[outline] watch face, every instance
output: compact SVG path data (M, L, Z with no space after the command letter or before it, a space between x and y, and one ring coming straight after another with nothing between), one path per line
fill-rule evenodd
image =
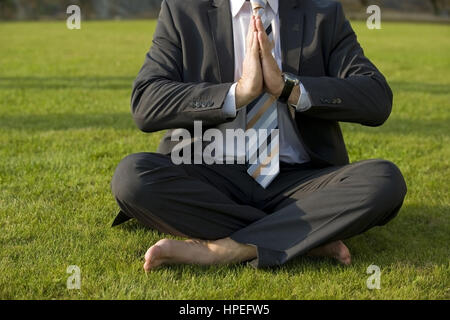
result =
M295 76L289 73L285 73L284 76L285 81L293 82L295 84L293 85L298 85L299 81Z

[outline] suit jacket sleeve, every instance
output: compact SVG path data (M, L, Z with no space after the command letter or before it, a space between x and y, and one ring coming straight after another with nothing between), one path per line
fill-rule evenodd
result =
M329 120L359 123L370 126L378 126L385 122L389 116L392 108L392 92L383 76L371 62L365 57L364 53L357 40L356 36L344 14L341 4L337 2L335 24L328 26L328 32L333 38L328 58L327 77L298 77L310 95L312 107L303 113L309 116Z
M134 83L131 102L132 115L135 122L140 129L146 132L150 132L175 128L193 128L193 120L201 120L204 126L215 126L221 123L228 121L226 113L222 110L224 101L232 83L209 83L205 82L193 83L183 83L183 55L180 36L172 17L170 7L167 1L163 1L153 40L153 44Z

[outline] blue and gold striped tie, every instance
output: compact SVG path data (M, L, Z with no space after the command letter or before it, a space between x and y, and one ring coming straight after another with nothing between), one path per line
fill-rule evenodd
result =
M247 155L248 167L247 171L264 189L270 184L279 172L279 141L276 98L266 93L264 93L246 106L247 115L246 130L256 130L256 139L249 139L247 143ZM273 41L272 22L267 16L264 11L268 0L250 0L254 15L260 16L268 37L270 41Z

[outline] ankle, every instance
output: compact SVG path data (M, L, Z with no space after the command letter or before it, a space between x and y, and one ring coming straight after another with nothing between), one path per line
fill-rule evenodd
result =
M207 243L209 250L213 253L212 256L222 261L223 261L224 257L228 262L238 262L250 260L256 258L257 251L255 246L243 244L236 242L230 238L226 238L215 241Z

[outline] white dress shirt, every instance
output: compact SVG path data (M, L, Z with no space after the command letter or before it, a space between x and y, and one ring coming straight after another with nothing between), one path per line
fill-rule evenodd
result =
M290 163L303 163L309 161L310 159L302 143L295 133L295 128L291 117L289 113L287 105L278 103L278 123L280 143L280 161ZM252 13L251 2L244 0L229 0L231 9L232 17L235 62L234 71L234 77L235 81L239 80L242 74L242 65L244 60L246 48L246 37ZM275 44L273 52L276 61L281 70L282 66L281 53L281 49L278 7L278 0L269 0L264 13L268 19L272 19L272 27L273 37ZM236 116L235 91L237 83L234 83L230 89L224 102L223 111L228 117L233 118ZM300 84L301 94L295 109L299 112L304 111L311 107L309 96L302 84ZM241 108L238 112L245 112L245 108Z

